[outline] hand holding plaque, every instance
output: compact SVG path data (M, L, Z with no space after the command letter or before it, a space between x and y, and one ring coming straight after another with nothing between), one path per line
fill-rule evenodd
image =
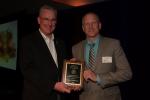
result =
M82 87L83 83L83 63L78 61L75 61L65 60L64 63L62 77L62 81L66 84L72 87L77 86L78 87Z

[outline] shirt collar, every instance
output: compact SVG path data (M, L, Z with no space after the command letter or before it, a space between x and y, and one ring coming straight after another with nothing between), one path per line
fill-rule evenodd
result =
M99 41L100 37L100 35L96 36L93 40L94 41L90 41L87 37L86 41L88 42L86 42L87 44L96 43Z
M51 37L51 38L46 36L39 28L40 35L41 34L45 41L46 40L54 40L54 34L52 32Z

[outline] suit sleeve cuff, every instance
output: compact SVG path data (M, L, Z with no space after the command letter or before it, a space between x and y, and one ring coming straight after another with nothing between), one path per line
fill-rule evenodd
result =
M96 80L97 85L100 85L101 81L99 75L97 73Z

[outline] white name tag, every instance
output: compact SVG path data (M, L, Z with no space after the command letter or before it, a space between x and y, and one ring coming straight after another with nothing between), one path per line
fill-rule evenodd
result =
M102 57L102 63L112 63L112 57L111 57L105 56L107 57Z

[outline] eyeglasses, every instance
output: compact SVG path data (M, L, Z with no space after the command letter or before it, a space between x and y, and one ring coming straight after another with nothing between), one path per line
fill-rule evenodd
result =
M46 22L51 22L52 24L56 24L56 19L54 18L51 19L49 18L40 17L40 19Z
M86 27L93 26L97 26L98 24L98 22L94 21L96 22L84 23L83 22L83 26Z

